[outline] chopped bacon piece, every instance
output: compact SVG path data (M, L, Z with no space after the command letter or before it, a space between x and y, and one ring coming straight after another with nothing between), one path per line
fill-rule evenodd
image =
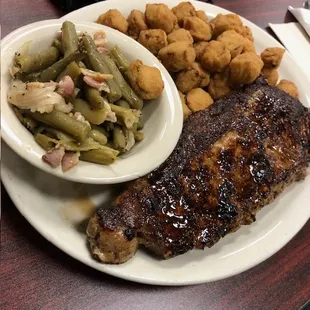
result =
M108 86L105 82L99 82L93 78L85 75L83 79L86 84L93 88L95 88L99 90L100 91L104 91L108 93L110 92L110 90Z
M66 172L75 166L79 163L79 159L80 153L78 152L66 152L62 159L62 163L61 161L62 167L62 171L65 172Z
M74 83L72 79L69 75L65 75L67 76L62 77L59 82L57 92L62 96L67 97L73 95L75 87Z
M106 36L105 32L101 30L102 31L98 31L94 33L94 40L105 39L106 37Z
M97 49L100 54L107 55L109 52L110 51L106 48L102 46L98 46Z
M53 169L58 167L60 165L65 154L65 149L62 147L58 147L60 148L56 148L51 151L47 152L46 154L42 156L42 160L51 166Z
M113 79L113 75L111 74L106 74L102 73L87 69L82 68L81 71L84 76L92 77L94 79L99 82L105 81L108 80Z
M94 41L96 46L99 47L105 46L107 43L107 41L106 36L104 31L99 31L94 34Z

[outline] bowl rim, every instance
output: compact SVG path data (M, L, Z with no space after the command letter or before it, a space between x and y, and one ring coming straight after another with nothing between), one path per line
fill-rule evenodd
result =
M24 147L17 144L7 131L10 126L6 128L7 122L3 122L4 118L2 110L2 104L8 104L7 101L1 103L1 137L10 148L22 158L35 167L60 178L79 183L98 184L115 184L130 181L138 178L150 172L164 162L170 155L174 149L178 141L182 131L183 123L183 114L181 100L174 82L169 73L156 57L143 46L132 38L112 28L92 22L69 19L78 27L84 27L95 28L116 34L125 38L133 44L138 45L140 49L149 54L151 60L157 64L163 76L164 80L166 80L164 92L168 89L173 95L173 102L169 102L173 113L173 135L174 139L169 141L169 148L163 148L156 165L154 163L135 173L127 174L125 171L122 175L118 175L111 177L92 177L75 174L73 175L65 173L58 169L53 169L47 164L42 165L42 162L38 162L35 156L27 155ZM11 43L16 41L17 36L19 41L24 34L41 29L59 26L60 29L64 19L49 19L28 24L17 29L5 36L1 41L1 53L6 52L10 47ZM3 89L2 85L5 84L1 78L1 89ZM86 164L95 165L100 165L93 163L86 162ZM109 167L113 167L112 163Z

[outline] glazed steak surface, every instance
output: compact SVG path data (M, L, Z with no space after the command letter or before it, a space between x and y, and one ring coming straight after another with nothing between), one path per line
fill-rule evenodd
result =
M193 248L211 247L221 238L243 225L252 223L258 210L275 199L288 185L305 177L310 157L310 112L299 101L278 89L269 86L260 78L250 85L215 102L210 108L191 115L185 123L181 137L173 153L158 169L132 183L113 203L111 208L100 208L90 220L87 232L93 256L101 261L109 263L119 263L129 260L135 253L140 243L162 258L167 258L184 253Z

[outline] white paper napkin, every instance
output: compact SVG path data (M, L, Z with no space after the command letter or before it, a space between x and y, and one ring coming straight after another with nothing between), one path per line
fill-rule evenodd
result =
M302 26L298 23L274 24L268 24L274 32L282 43L290 53L296 62L304 71L310 79L310 38L305 31Z
M288 9L294 16L303 27L309 36L310 38L310 11L309 9L301 8L294 8L290 6L289 5Z

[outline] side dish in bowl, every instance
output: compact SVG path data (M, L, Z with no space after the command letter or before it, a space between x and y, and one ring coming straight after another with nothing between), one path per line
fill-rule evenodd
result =
M96 183L115 183L136 178L154 169L168 157L177 142L182 126L182 113L177 91L169 75L161 64L148 51L132 40L112 29L91 23L78 23L53 21L36 23L17 31L16 37L11 35L2 42L5 60L9 60L9 65L5 64L2 100L8 103L2 109L4 136L5 141L22 156L37 166L60 176L64 172L65 178L77 181ZM29 131L22 130L16 123L17 118ZM16 144L20 133L26 136ZM106 168L86 162L112 166ZM48 34L44 38L37 40L38 35ZM32 134L34 141L29 141Z

